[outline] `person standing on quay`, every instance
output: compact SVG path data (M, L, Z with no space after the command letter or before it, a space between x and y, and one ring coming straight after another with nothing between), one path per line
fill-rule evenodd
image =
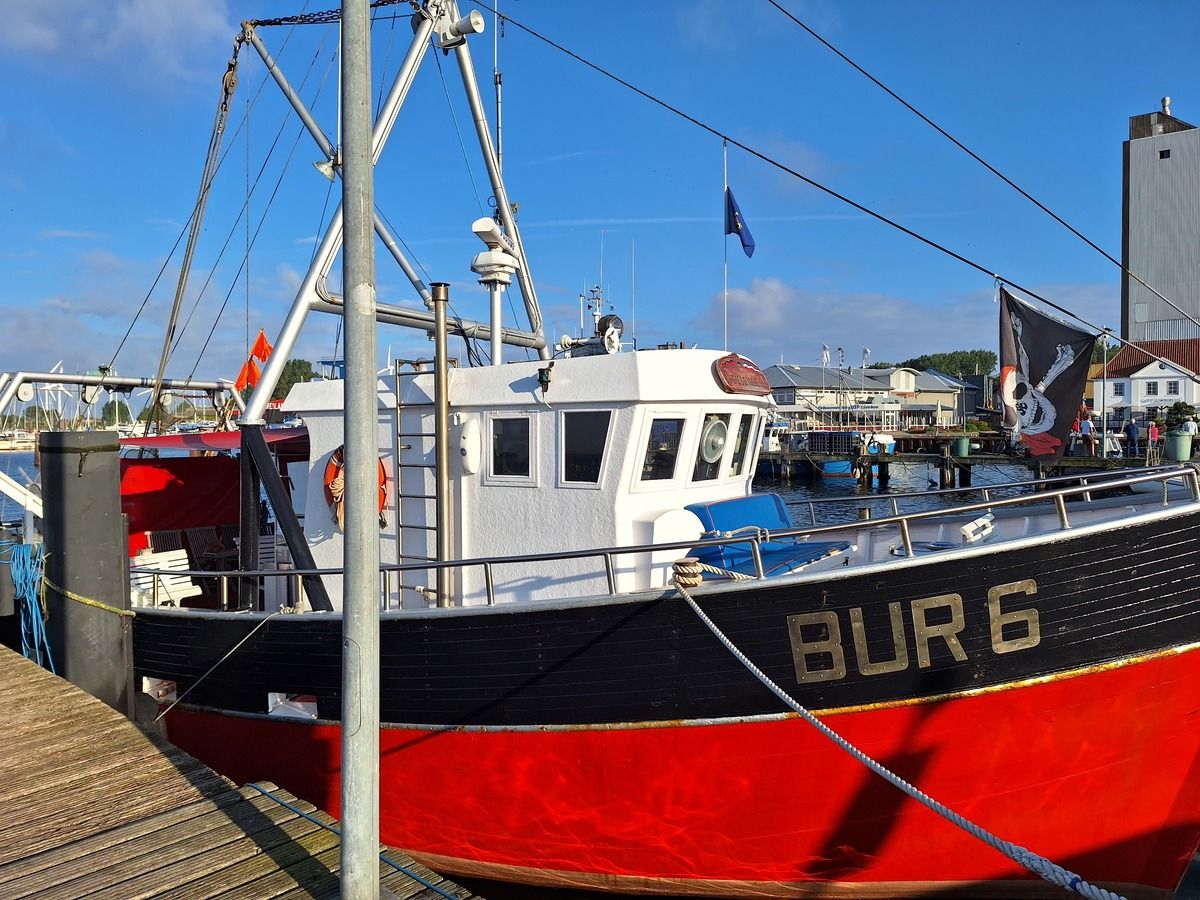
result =
M1138 456L1138 446L1139 430L1136 420L1130 419L1124 429L1127 440L1126 445L1126 457L1130 458L1134 458Z
M1096 456L1093 425L1090 415L1083 415L1080 420L1080 431L1088 456Z

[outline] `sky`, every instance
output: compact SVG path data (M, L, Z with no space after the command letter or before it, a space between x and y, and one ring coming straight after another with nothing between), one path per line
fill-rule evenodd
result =
M495 41L492 15L471 44L485 105L492 114L494 45L503 75L503 165L551 340L580 333L580 293L599 283L639 347L668 342L736 350L760 363L820 364L822 345L843 349L847 363L891 361L955 349L997 349L993 279L866 216L734 145L728 147L728 181L757 245L752 259L724 232L722 134L869 207L1101 326L1119 330L1120 270L1015 193L765 1L660 0L642 7L563 0L500 0L500 12L709 126L701 129L510 24ZM113 361L122 375L153 374L176 286L183 244L174 249L194 205L224 72L241 21L326 9L331 3L210 0L0 1L0 77L10 88L0 112L0 141L9 154L0 172L0 369L89 371ZM1154 111L1168 94L1176 117L1200 123L1200 5L1193 2L949 2L945 0L780 0L781 5L1115 257L1120 257L1122 145L1130 116ZM259 327L276 336L340 193L311 166L322 156L285 105L254 50L244 46L218 170L185 296L187 325L167 369L174 376L234 377ZM428 53L376 170L376 202L427 281L449 282L454 312L486 320L488 299L468 267L480 248L470 222L490 212L490 194L454 58ZM337 26L261 26L257 31L331 137L337 129ZM406 4L378 10L372 50L375 75L390 84L411 37ZM314 313L293 355L312 360L339 354L338 318ZM378 364L433 352L423 333L380 326ZM417 306L416 294L385 251L376 248L379 301ZM505 324L527 328L519 297L512 291Z

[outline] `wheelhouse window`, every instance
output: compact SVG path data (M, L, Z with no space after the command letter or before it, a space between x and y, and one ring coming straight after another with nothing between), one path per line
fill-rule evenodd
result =
M497 477L516 477L529 478L531 473L530 421L528 417L496 417L491 420L492 426L492 462L491 475Z
M748 450L750 445L750 433L753 426L754 416L750 414L745 414L740 417L734 448L733 459L731 469L731 475L737 476L743 474L745 465L749 456Z
M563 413L562 478L564 483L576 483L599 484L600 477L611 416L611 411L583 411Z
M684 419L680 418L654 419L651 426L641 477L641 481L668 480L674 477L680 439L683 431Z
M701 431L700 441L692 477L693 481L711 480L717 478L728 439L729 414L718 414L710 413L705 415Z

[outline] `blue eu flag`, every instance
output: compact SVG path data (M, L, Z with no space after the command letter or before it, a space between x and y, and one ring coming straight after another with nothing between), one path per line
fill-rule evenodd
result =
M725 193L725 234L736 234L740 240L744 251L748 257L752 257L755 249L755 242L744 220L739 207L730 189L726 186Z

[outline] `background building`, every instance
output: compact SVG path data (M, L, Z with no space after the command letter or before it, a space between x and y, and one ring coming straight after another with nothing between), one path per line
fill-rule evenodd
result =
M1130 139L1123 144L1124 183L1122 261L1126 270L1133 272L1192 317L1200 320L1200 129L1170 115L1170 98L1163 98L1162 111L1130 117ZM1137 342L1200 338L1200 327L1125 274L1122 284L1122 338Z
M794 431L830 428L867 428L883 431L909 431L960 425L975 417L978 398L977 386L933 369L925 372L910 368L843 368L785 365L776 365L765 370L777 408L777 417Z
M1107 380L1102 374L1092 377L1091 385L1095 399L1093 406L1095 414L1102 415L1107 407L1109 429L1116 429L1127 419L1164 418L1167 410L1178 401L1195 406L1200 404L1200 387L1193 378L1200 369L1200 339L1187 340L1144 342L1138 347L1125 345L1109 358ZM1153 357L1160 357L1170 362L1162 362Z

